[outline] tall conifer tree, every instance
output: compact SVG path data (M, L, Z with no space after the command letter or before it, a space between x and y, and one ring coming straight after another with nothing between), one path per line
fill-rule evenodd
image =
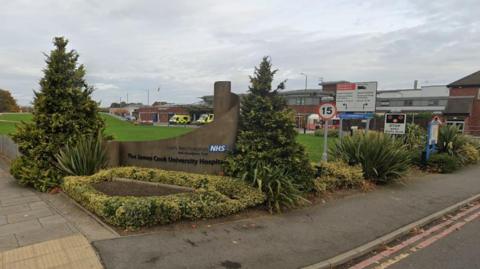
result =
M306 156L304 147L296 141L297 131L295 130L294 115L293 111L288 108L285 99L277 92L285 87L283 81L276 89L272 89L272 82L277 70L273 70L269 57L264 57L259 67L255 68L254 75L250 77L251 85L247 96L242 101L239 132L237 139L235 152L227 158L226 172L231 175L240 176L246 173L251 173L259 162L287 170L295 176L297 183L306 187L311 183L312 169Z
M67 51L68 40L62 37L55 37L54 42L55 49L51 51L50 55L46 55L46 67L43 71L45 76L40 80L40 91L35 93L34 101L33 122L20 125L17 131L13 136L14 141L18 144L22 156L16 159L12 166L12 174L22 184L34 186L38 190L45 191L59 184L62 176L59 170L55 168L55 156L64 145L75 143L81 135L92 134L101 132L105 125L98 112L98 104L90 98L94 88L88 86L84 79L85 73L85 67L77 63L79 56L77 52L73 50Z

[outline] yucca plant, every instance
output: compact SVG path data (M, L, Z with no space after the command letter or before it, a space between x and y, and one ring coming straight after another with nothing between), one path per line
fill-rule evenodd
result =
M372 131L367 134L356 134L350 137L345 137L334 145L330 151L333 158L343 161L351 165L361 165L363 172L365 178L378 183L386 183L393 179L401 177L407 172L411 164L411 155L402 141L391 136Z
M106 167L108 160L106 151L101 133L94 135L87 135L81 136L75 144L67 144L56 156L57 166L64 174L77 176L86 175L91 175Z
M244 180L251 183L255 187L262 191L266 196L266 203L270 212L274 211L281 212L282 208L289 208L297 206L303 203L308 203L309 201L303 198L302 193L300 190L301 186L295 183L295 179L293 174L285 168L277 166L271 166L263 162L256 162L256 166L253 170L253 173L245 173L242 178Z
M442 153L447 153L453 155L457 153L467 142L467 140L464 135L460 133L458 127L453 125L445 125L440 128L439 133L437 145L438 147L438 151Z

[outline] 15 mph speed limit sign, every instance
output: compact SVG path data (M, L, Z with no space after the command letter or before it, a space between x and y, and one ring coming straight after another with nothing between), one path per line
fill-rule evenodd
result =
M335 104L329 103L325 103L321 105L319 109L319 116L324 120L329 120L333 118L337 114L337 110Z

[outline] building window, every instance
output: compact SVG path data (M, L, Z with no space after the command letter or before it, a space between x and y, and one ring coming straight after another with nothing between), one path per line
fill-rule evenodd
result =
M380 104L380 106L384 107L388 107L390 104L390 102L388 101L381 101Z
M404 102L404 106L413 106L413 100L405 100Z
M305 98L301 97L297 97L296 100L296 105L304 105L305 103Z
M439 104L439 100L429 100L428 103L429 106L438 106Z

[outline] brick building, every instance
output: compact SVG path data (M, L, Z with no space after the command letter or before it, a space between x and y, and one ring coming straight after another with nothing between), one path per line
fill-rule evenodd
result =
M165 105L159 106L147 106L139 108L136 112L138 115L138 121L145 123L168 123L168 120L175 114L189 114L189 111L185 107L181 106Z
M289 108L293 109L295 112L295 120L297 128L303 128L307 122L308 117L313 114L318 114L319 107L322 99L323 98L332 96L329 94L327 94L321 90L317 89L307 89L305 90L301 90L281 91L280 93L285 99Z
M157 102L150 106L145 106L140 108L135 111L136 116L139 122L146 123L168 123L169 119L175 114L190 115L193 121L197 119L201 114L208 113L213 113L213 109L211 106L203 104L191 104L187 105L169 104L161 102Z
M463 129L464 133L475 135L480 135L480 71L473 73L447 85L449 89L449 97L446 109L444 114L447 120L447 123L454 124Z

